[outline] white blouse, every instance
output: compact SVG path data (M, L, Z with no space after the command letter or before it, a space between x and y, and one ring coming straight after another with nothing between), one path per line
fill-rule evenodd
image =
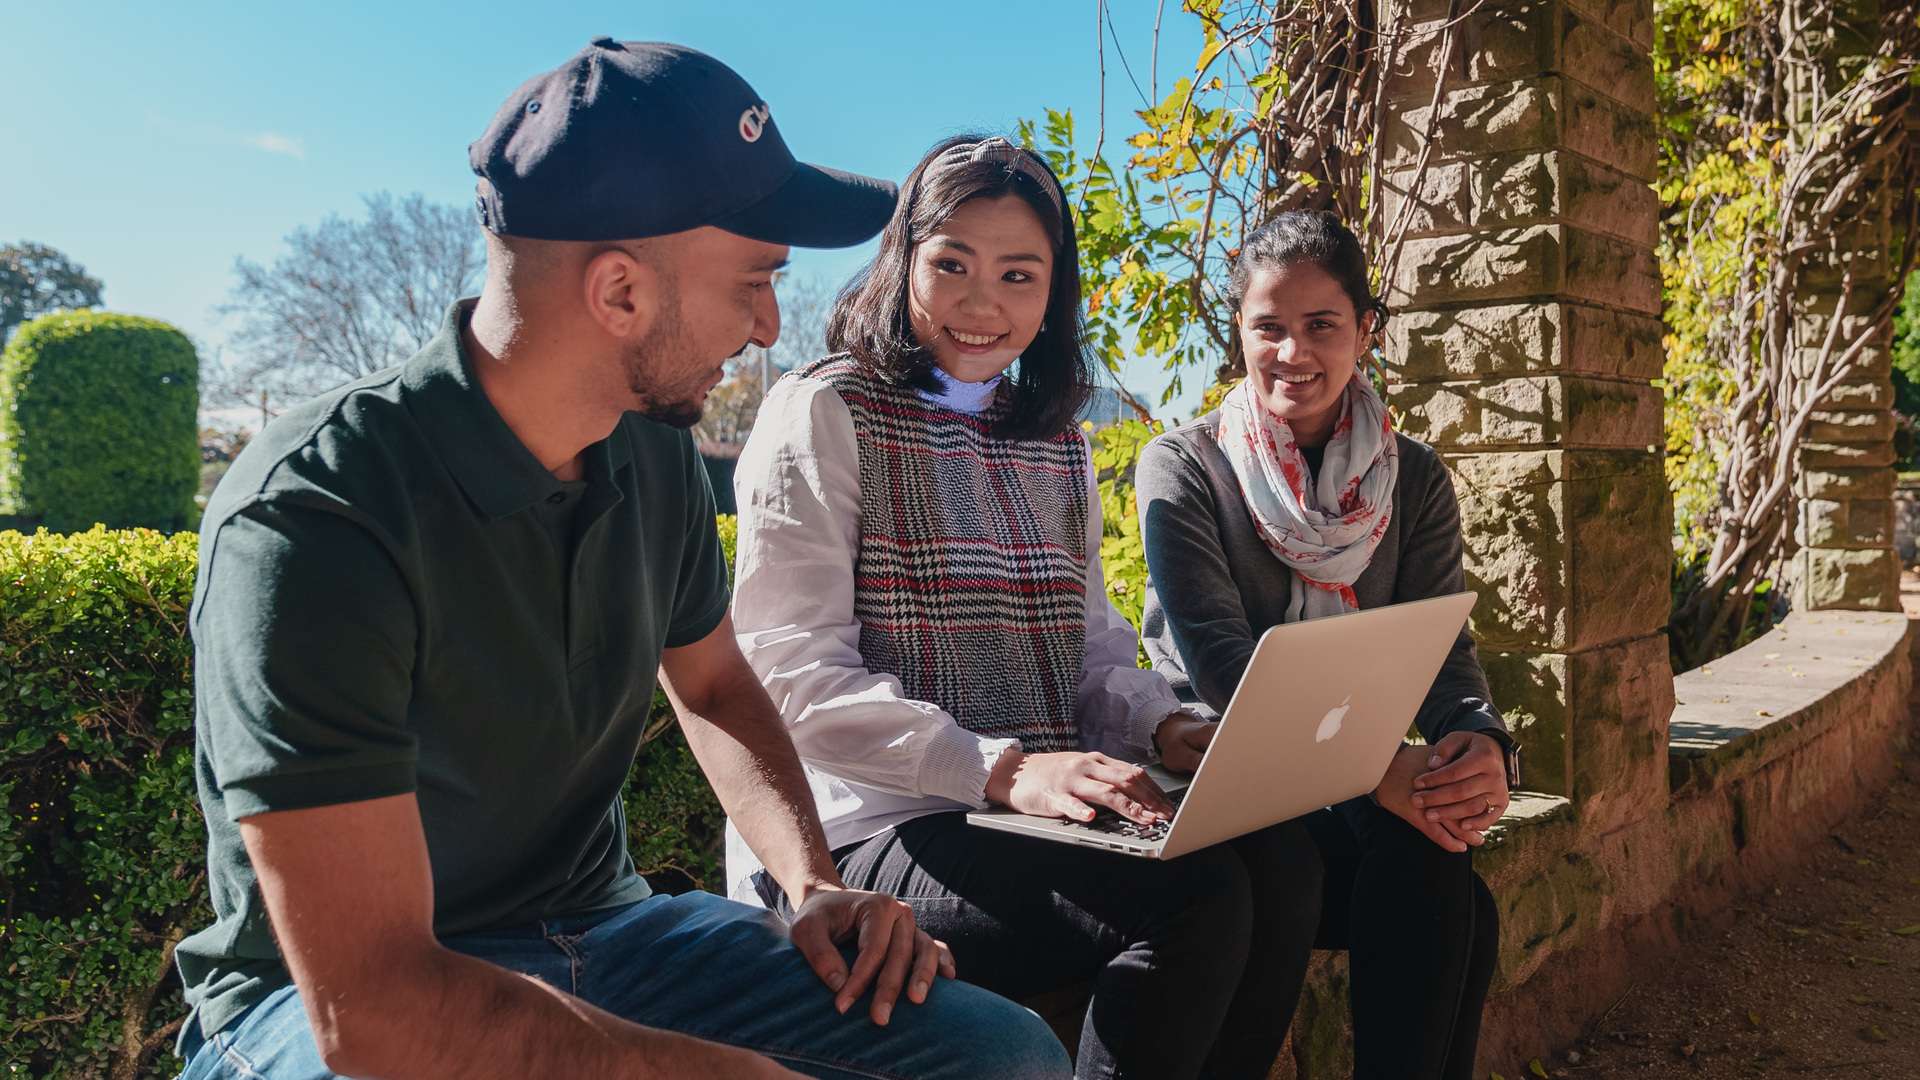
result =
M985 807L984 787L994 763L1018 740L977 736L936 704L908 698L895 675L868 670L859 649L860 627L852 611L860 502L858 448L851 414L839 394L823 381L788 376L771 388L738 463L734 484L739 513L733 617L739 645L790 729L832 848L859 842L926 813ZM1152 732L1180 704L1162 675L1138 667L1136 630L1107 599L1100 559L1102 523L1090 459L1085 658L1075 710L1082 748L1140 762L1153 759ZM725 835L728 896L747 903L761 902L748 879L762 866L729 822ZM948 382L940 393L921 392L928 400L957 411L979 413L991 402L999 377L983 383Z

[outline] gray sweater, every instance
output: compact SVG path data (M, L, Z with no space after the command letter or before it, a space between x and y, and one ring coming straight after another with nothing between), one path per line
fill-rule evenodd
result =
M1154 668L1168 678L1183 701L1203 716L1216 717L1233 695L1261 633L1281 622L1290 597L1292 572L1267 547L1257 533L1228 460L1216 443L1217 411L1154 439L1141 453L1135 477L1149 579L1143 622L1143 646ZM1459 509L1450 476L1432 448L1396 433L1400 462L1390 523L1368 566L1353 586L1362 610L1464 590ZM1415 724L1429 743L1455 730L1486 731L1506 742L1506 726L1492 704L1471 636L1464 628L1415 716Z

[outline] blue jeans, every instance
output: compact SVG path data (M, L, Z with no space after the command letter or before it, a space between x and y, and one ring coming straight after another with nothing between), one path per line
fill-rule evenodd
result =
M534 977L635 1023L758 1051L805 1075L832 1078L1066 1078L1071 1071L1066 1051L1038 1016L1005 999L963 982L939 979L923 1006L901 1001L886 1028L871 1024L863 1002L842 1015L834 1010L831 993L788 940L784 925L772 914L697 892L674 897L661 895L618 909L509 929L447 938L446 947ZM297 991L289 986L273 994L195 1048L190 1038L183 1080L312 1080L334 1076L323 1064Z

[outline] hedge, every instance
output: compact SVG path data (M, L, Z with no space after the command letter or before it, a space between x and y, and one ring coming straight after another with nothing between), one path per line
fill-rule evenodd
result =
M195 521L194 495L198 485L198 361L193 345L181 332L160 321L124 314L78 311L45 315L22 326L0 357L0 516L36 521L56 531L83 529L100 522L112 527L145 526L169 530L190 527Z
M0 973L0 1075L31 1077L169 1077L180 1070L171 1042L184 1008L171 961L172 944L210 920L205 878L205 830L195 797L192 751L191 645L185 625L197 560L194 536L98 528L79 534L0 532ZM664 892L718 885L722 815L672 720L663 696L656 694L650 741L637 763L626 794L630 847L641 872ZM723 517L720 532L731 565L733 521Z

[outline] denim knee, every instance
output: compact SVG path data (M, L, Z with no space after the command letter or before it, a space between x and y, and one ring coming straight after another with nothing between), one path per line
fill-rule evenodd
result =
M1072 1076L1072 1065L1067 1051L1050 1028L1036 1013L1007 999L966 983L941 979L935 995L926 1006L940 1010L933 1020L945 1046L952 1048L940 1073L925 1080L968 1080L990 1077L1012 1080L1066 1080Z

